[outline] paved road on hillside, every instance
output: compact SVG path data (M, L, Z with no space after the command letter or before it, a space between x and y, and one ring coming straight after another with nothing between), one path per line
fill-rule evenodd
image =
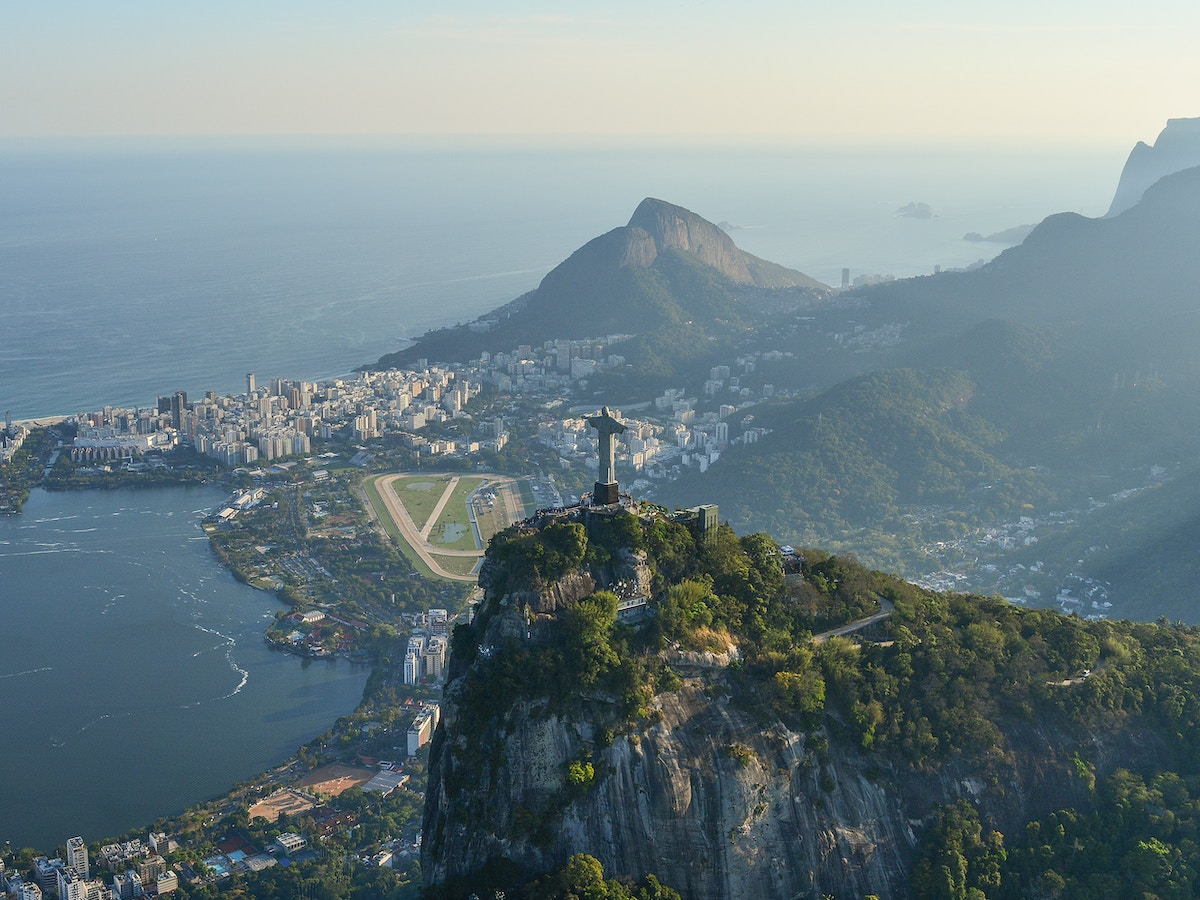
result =
M813 643L820 643L834 636L843 636L863 629L889 616L894 610L894 605L880 595L881 610L875 614L813 636Z

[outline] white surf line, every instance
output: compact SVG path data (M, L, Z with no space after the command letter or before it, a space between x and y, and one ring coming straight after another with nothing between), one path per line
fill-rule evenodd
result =
M42 667L19 672L0 675L0 680L25 676L39 673L52 671L52 667Z
M94 718L83 725L71 734L66 737L56 736L51 736L51 746L55 749L60 749L66 746L68 741L80 736L94 726L105 720L120 718L130 718L134 714L131 712L125 712L121 713L104 713Z
M67 737L51 736L51 746L55 749L60 749L66 746L68 742L78 737L95 726L107 720L125 719L132 718L136 715L142 717L159 714L173 710L186 710L230 698L241 692L248 682L248 671L239 667L232 659L233 648L237 644L231 638L226 646L226 659L233 671L240 674L240 681L233 690L225 694L184 703L160 706L144 710L132 710L120 712L100 714L83 725ZM220 633L200 626L194 626L201 630L223 637ZM219 645L211 649L219 649Z
M239 684L230 692L220 696L181 705L179 708L187 709L206 703L227 699L241 692L248 682L249 672L238 665L232 656L237 644L234 638L213 629L194 623L193 627L203 632L211 634L222 639L225 647L225 658L231 670L239 674L240 678ZM209 649L214 650L220 649L221 644ZM192 656L197 657L203 651L199 651Z
M0 557L13 558L40 555L67 553L111 553L115 551L101 550L86 551L78 547L72 547L62 546L49 549L32 550L19 552L5 553L0 554Z
M428 542L429 536L460 480L459 476L454 476L450 480L445 490L432 511L429 518L420 533L422 540Z

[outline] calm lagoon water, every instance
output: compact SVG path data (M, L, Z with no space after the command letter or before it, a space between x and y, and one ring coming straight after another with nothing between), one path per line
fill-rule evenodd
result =
M197 520L226 496L219 488L193 487L58 493L34 491L21 516L0 517L0 718L7 734L0 744L0 840L50 851L77 833L89 840L119 834L227 790L231 784L277 764L358 704L369 670L343 661L305 661L267 648L262 631L281 605L274 597L236 582L211 553Z

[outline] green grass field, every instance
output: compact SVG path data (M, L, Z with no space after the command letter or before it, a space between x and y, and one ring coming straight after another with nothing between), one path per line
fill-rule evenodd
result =
M507 527L507 515L502 502L498 502L490 509L484 508L478 511L476 519L481 539L486 544L497 533Z
M478 503L476 507L476 519L481 539L485 546L495 534L507 527L509 523L505 498L513 494L514 489L511 484L492 485L496 495L496 500L490 508L483 502Z
M441 580L426 564L403 537L388 511L380 495L376 483L378 479L386 476L373 476L363 481L363 487L367 500L373 508L376 518L383 526L385 530L416 570L422 577Z
M481 549L476 542L470 522L467 505L469 496L483 483L484 479L480 477L463 477L459 481L437 520L429 532L428 541L432 547L459 550Z
M531 516L536 510L536 500L528 480L524 478L515 481L520 493L520 498L524 508L524 516Z
M409 513L418 529L423 529L446 488L451 476L445 475L406 476L392 482L391 488ZM453 502L447 503L447 510Z
M461 476L436 521L431 524L427 540L437 564L450 573L468 575L478 562L476 557L442 556L437 550L482 550L472 528L468 505L471 495L487 481L484 476ZM389 488L404 507L418 529L423 529L443 495L452 476L445 474L407 475L395 479ZM484 547L494 534L509 525L504 494L515 497L527 516L534 507L532 491L524 478L512 483L492 484L498 497L490 510L482 503L477 522ZM437 578L404 538L388 512L380 492L379 480L390 476L381 475L368 478L363 482L364 494L386 531L422 576Z
M435 555L436 561L449 573L466 575L472 573L479 562L479 557L444 557Z

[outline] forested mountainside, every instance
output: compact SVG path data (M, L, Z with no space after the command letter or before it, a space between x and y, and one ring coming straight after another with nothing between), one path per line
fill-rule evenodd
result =
M740 530L766 529L785 541L856 552L873 564L902 572L929 571L928 553L939 545L969 540L976 530L1006 530L1024 519L1040 528L1037 555L1024 561L1060 579L1075 574L1110 583L1121 614L1151 617L1165 613L1196 621L1194 578L1187 555L1155 553L1150 543L1127 547L1103 520L1123 514L1134 535L1156 532L1152 504L1139 503L1092 520L1094 510L1121 504L1150 488L1167 487L1155 496L1187 493L1200 439L1200 372L1193 349L1200 336L1195 284L1200 283L1200 173L1200 167L1168 175L1149 189L1139 204L1108 220L1065 215L1048 218L1025 241L978 270L909 280L843 295L840 300L864 334L894 333L898 340L875 350L847 340L832 311L818 314L792 337L774 339L769 349L796 352L755 377L796 386L820 377L821 368L839 373L839 381L732 415L731 435L743 424L768 431L759 441L733 447L703 473L692 472L655 493L660 502L681 505L716 501ZM1139 567L1136 579L1120 576L1147 551L1157 564ZM1021 589L994 579L984 590ZM1048 534L1069 522L1071 537ZM1068 545L1089 551L1069 556Z
M457 628L442 725L433 742L424 826L423 872L433 897L503 889L514 896L547 896L544 877L585 853L610 877L646 885L649 874L686 897L850 897L1191 896L1198 869L1195 741L1200 738L1200 631L1180 626L1085 620L983 597L931 593L843 558L811 550L784 558L775 542L760 533L739 538L724 525L706 534L657 508L603 515L578 510L510 530L492 543L481 581L487 593L473 625ZM627 625L617 612L647 598L644 619ZM846 624L863 626L844 635L821 633Z

